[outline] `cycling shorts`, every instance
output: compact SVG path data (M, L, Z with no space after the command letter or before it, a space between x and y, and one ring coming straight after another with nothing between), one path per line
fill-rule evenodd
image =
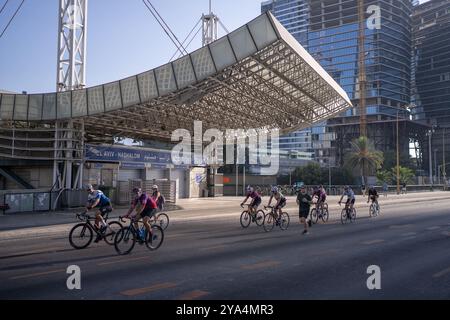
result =
M277 210L282 208L285 207L286 203L286 198L282 198L277 206L276 205L274 209Z
M110 205L106 205L98 207L98 209L101 213L102 216L104 216L109 213L112 212L112 206Z
M353 199L348 198L350 199L347 199L346 203L347 205L351 203L352 204L356 203L355 202L355 201L354 197Z
M147 216L148 217L150 218L156 214L157 209L155 208L146 207L141 213L140 215L142 218Z
M255 198L254 198L250 204L250 207L255 208L256 208L260 205L262 201L261 197L257 197Z

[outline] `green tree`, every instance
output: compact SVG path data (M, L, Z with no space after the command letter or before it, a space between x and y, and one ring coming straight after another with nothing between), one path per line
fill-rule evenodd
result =
M367 176L371 170L375 170L380 168L383 162L383 152L376 150L372 142L365 136L362 136L350 142L351 148L345 159L345 166L348 168L358 168L363 179L365 185L367 185Z
M325 186L329 183L329 167L322 167L316 163L311 163L305 166L297 168L292 172L291 177L288 175L282 175L278 177L277 184L288 184L290 179L292 183L298 182L302 182L307 185L319 185L321 184ZM331 168L331 180L333 185L338 185L353 184L354 178L352 172L347 168Z
M324 169L320 167L320 165L316 163L310 163L304 167L300 167L295 170L293 174L293 177L295 177L295 180L304 182L304 184L309 185L316 185L324 183L325 179L324 173Z
M385 170L378 170L376 174L377 183L381 185L381 184L385 183L383 182L390 183L392 180L392 172Z
M413 171L413 170L410 169L405 167L400 166L399 169L399 176L400 184L404 184L403 183L407 184L413 182L413 179L415 175ZM392 175L392 182L395 183L396 183L397 179L397 167L395 167L391 169Z
M388 150L382 155L384 156L384 160L382 165L382 169L385 170L390 170L397 165L397 158L396 151L394 150ZM401 166L409 168L413 170L417 170L417 165L414 161L410 155L406 155L402 153L401 152L399 161L400 165Z

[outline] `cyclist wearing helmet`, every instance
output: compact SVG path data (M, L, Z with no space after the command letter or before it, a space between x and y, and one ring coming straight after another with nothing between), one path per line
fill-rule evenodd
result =
M247 194L245 199L241 204L242 207L250 197L252 200L249 206L250 212L253 215L255 215L258 208L262 201L261 197L258 192L255 191L254 188L249 185L246 189Z
M269 199L269 202L267 206L270 206L271 203L273 198L277 201L275 207L274 205L274 210L275 214L278 214L277 221L278 224L280 218L282 214L282 209L286 204L286 200L285 196L281 193L278 187L274 186L271 190L271 195Z
M367 202L368 204L370 200L374 203L376 204L377 208L379 208L378 199L379 196L377 191L374 186L370 186L369 190L368 191L368 198Z
M157 205L153 198L148 196L145 192L142 192L141 188L133 188L132 193L133 191L134 198L131 203L130 209L128 211L125 218L129 218L134 209L136 213L134 221L136 229L139 229L137 221L142 217L144 225L150 235L151 233L151 226L149 222L152 217L156 212ZM143 240L142 238L138 240Z
M102 233L106 230L107 226L103 216L108 213L112 211L111 202L109 198L105 196L103 192L99 190L95 190L91 184L86 186L86 190L88 193L88 202L86 206L86 212L94 208L98 209L95 215L95 227L99 229ZM101 236L97 235L95 242L99 242L101 240Z
M354 192L349 186L345 186L344 188L344 192L341 197L339 203L340 205L342 202L342 198L343 200L344 196L347 196L346 207L348 206L350 210L350 212L352 211L355 203L355 196Z
M163 197L161 194L157 185L153 185L152 188L152 197L153 199L156 203L159 210L161 211L163 210L164 200L163 202Z
M326 198L326 192L323 186L321 185L317 187L314 190L312 198L317 197L316 208L317 210L319 207L323 210L324 205Z

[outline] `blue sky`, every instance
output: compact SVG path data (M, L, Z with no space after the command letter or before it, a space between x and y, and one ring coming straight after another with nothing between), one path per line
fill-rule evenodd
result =
M142 0L89 0L88 17L87 85L91 86L112 81L147 70L167 62L175 52L175 47L142 2ZM25 91L32 93L55 91L56 73L57 29L58 0L26 0L21 10L5 34L0 40L0 89L18 92ZM208 11L208 0L152 0L152 2L180 40L183 40L199 19L202 13ZM213 10L220 18L230 32L260 14L260 0L213 0ZM1 32L22 0L10 0L7 6L0 16L0 32ZM201 45L200 33L187 51L192 51ZM6 1L0 0L0 9ZM222 29L219 35L225 34Z
M89 0L88 24L87 85L91 86L112 81L150 69L167 62L176 50L174 46L140 0ZM4 36L0 40L0 89L18 92L25 91L32 93L55 91L56 78L57 22L58 0L26 0L20 12ZM152 0L152 2L180 40L184 39L203 13L208 10L208 0ZM213 0L213 10L221 19L230 32L260 14L260 0ZM7 6L0 16L0 30L2 30L22 0L10 0ZM200 34L187 51L192 51L201 45ZM0 0L0 8L7 1Z

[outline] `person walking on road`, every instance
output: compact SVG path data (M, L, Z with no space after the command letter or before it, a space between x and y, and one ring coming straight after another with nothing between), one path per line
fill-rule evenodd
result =
M387 197L388 190L388 186L386 182L384 182L383 185L383 189L384 197Z
M308 224L307 220L312 202L312 198L309 194L308 195L304 186L302 186L298 195L296 201L299 206L299 213L300 223L304 225L304 230L302 234L305 235L309 233L308 230Z
M402 185L402 194L406 194L407 193L406 190L406 184L405 181Z

